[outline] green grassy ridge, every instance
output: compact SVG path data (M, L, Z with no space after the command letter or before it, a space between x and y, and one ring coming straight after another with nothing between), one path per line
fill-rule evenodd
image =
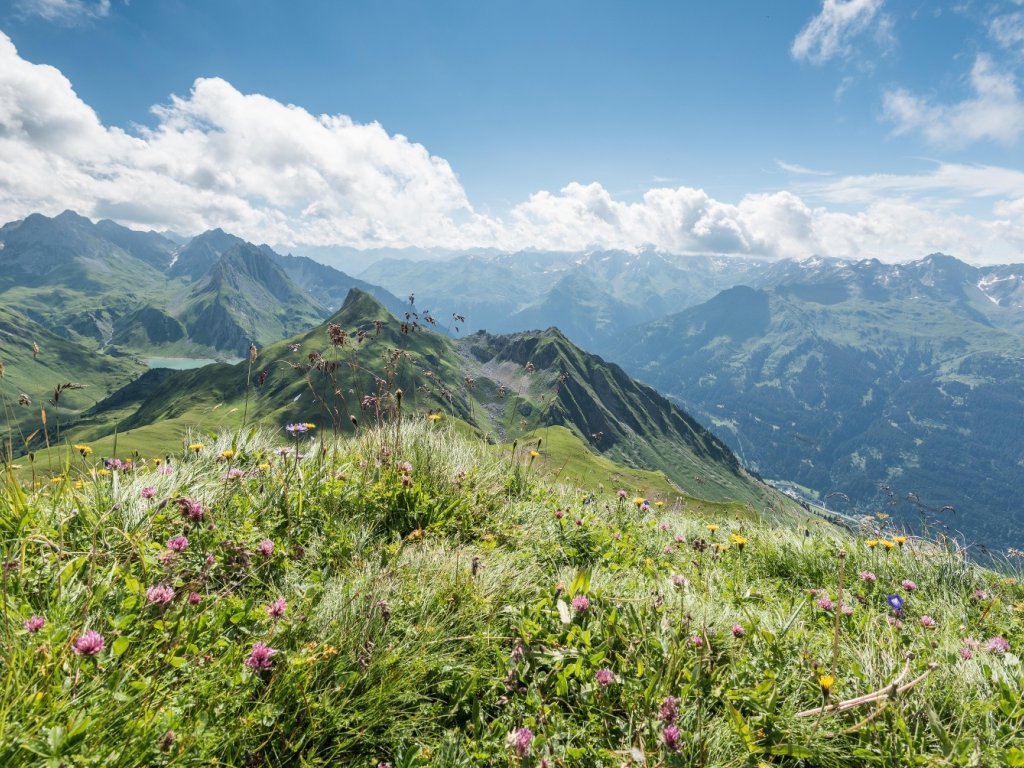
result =
M55 424L59 411L51 402L56 387L66 383L82 384L84 388L65 391L59 401L60 418L67 419L92 406L136 376L144 367L139 361L129 357L115 357L92 352L73 342L55 335L30 319L0 306L0 361L5 369L0 383L6 426L1 441L6 446L10 440L16 452L21 446L22 438L41 426L41 409L45 408L51 421ZM23 393L29 397L32 405L19 405L19 398ZM33 344L38 345L38 353L33 355Z
M1023 671L1016 654L1024 641L1024 592L1019 577L985 570L917 538L886 552L832 526L781 527L676 503L645 511L594 483L568 484L545 476L543 451L533 462L460 435L443 421L392 425L344 439L229 434L173 458L171 475L149 468L101 476L72 454L65 480L25 493L9 483L0 497L0 527L5 564L0 764L137 765L426 766L552 765L793 766L1018 765L1024 757ZM907 680L925 677L882 708L862 706L842 714L796 717L824 703L818 678L831 669L836 646L833 702L887 687L910 659ZM668 695L678 698L679 752L668 749L659 710ZM1012 652L960 654L968 637L996 637L1008 638ZM76 655L71 646L87 629L102 633L106 647L94 656ZM257 641L276 649L266 673L244 664ZM826 593L838 606L839 572L850 617L836 618L816 603ZM519 758L506 743L510 733L530 728L529 754ZM205 510L201 520L186 519L174 499L196 498ZM147 590L163 583L176 593L166 605L147 604ZM890 623L889 593L904 595L902 627ZM166 542L181 534L189 539L187 550L170 556ZM296 445L309 457L277 456L274 449ZM37 634L21 626L33 614L46 620ZM275 619L266 608L283 597L285 614ZM877 574L874 585L857 578L864 569ZM264 538L275 543L269 556L258 550Z
M323 428L341 433L352 432L352 419L364 426L395 417L400 411L408 416L437 411L464 422L496 442L508 442L536 428L563 425L596 452L633 467L664 472L685 494L712 500L733 500L776 511L795 505L747 474L724 444L650 388L637 384L618 368L580 350L555 329L503 337L479 334L456 341L434 331L424 317L397 320L372 295L353 289L340 311L320 326L260 350L256 360L170 373L150 372L85 415L70 436L75 441L109 439L113 432L140 440L158 424L160 437L166 436L169 423L180 425L179 439L161 446L153 438L146 447L151 451L175 450L187 428L230 429L241 425L243 415L267 425L312 418ZM344 329L346 340L340 345L331 339L331 328Z

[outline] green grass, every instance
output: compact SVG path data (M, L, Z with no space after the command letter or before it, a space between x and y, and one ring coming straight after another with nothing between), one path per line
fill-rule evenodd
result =
M556 766L871 766L1024 764L1024 672L1016 655L1024 642L1024 594L1019 571L985 571L935 543L912 538L889 551L827 524L778 526L733 516L742 505L697 505L652 474L638 474L589 458L564 430L546 429L536 457L471 437L449 420L416 419L340 439L262 433L195 436L204 448L175 452L168 475L149 465L108 474L71 452L63 476L34 490L7 475L0 498L4 654L0 660L0 765L95 766L372 766ZM887 688L907 668L903 693L836 713L804 712ZM616 481L666 502L646 510L617 495ZM101 633L105 647L93 656L73 650L86 631ZM262 672L244 664L258 642L276 650ZM672 749L660 711L669 696L677 698ZM506 740L529 728L528 748L519 756ZM993 636L1009 640L1008 654L984 650ZM885 599L891 593L906 601L898 621ZM161 584L175 593L167 603L151 602ZM188 548L173 553L167 542L187 536ZM24 627L32 615L46 620L36 633ZM834 671L835 682L826 698L820 680ZM201 504L202 516L188 517L189 498ZM282 616L267 611L280 597L287 603ZM305 458L275 451L298 446ZM898 531L869 532L893 541ZM971 637L982 642L965 660Z

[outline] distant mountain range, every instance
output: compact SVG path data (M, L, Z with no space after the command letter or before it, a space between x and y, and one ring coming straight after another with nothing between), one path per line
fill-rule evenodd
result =
M898 265L818 259L776 264L758 274L755 287L734 287L701 304L625 332L605 350L631 372L665 392L714 429L749 464L766 477L789 481L827 500L833 508L900 515L913 525L948 526L988 545L1022 544L1024 515L1016 501L1024 490L1024 338L1017 334L1024 316L1023 265L979 268L936 253L920 261Z
M58 336L101 351L126 353L242 356L253 341L262 346L320 322L338 308L351 287L369 290L397 312L404 304L383 290L309 259L279 255L266 245L257 246L216 228L181 243L157 233L134 231L107 220L95 223L68 210L53 218L35 214L0 227L0 299L9 310L22 314Z

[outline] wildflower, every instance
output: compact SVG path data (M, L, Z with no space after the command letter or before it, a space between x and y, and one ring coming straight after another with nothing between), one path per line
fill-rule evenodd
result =
M614 674L610 669L602 668L595 673L595 678L598 684L603 687L607 687L613 683L615 678Z
M972 648L968 646L965 646L960 649L959 653L961 657L965 660L970 660L973 656L973 652Z
M667 523L663 522L659 524L659 527L661 531L666 532L669 530L669 526Z
M736 623L732 625L732 633L735 638L740 638L744 637L746 633L744 628L740 623Z
M194 591L189 594L188 598L188 602L192 605L197 605L201 602L202 598L200 594Z
M646 512L650 510L651 506L649 502L650 501L645 500L644 501L640 506L640 511Z
M530 455L531 459L535 459L540 456L539 452L535 450L530 450Z
M214 554L210 553L205 557L205 562L207 566L213 566L215 563L215 559Z
M844 603L841 607L841 611L844 616L851 616L854 612L854 606L849 604Z
M308 432L309 428L305 423L293 423L285 426L285 429L290 435L295 436Z
M681 734L679 728L674 725L669 725L662 731L662 739L667 749L673 752L679 752L681 748Z
M89 630L75 640L73 644L73 650L76 655L94 656L105 648L105 642L103 636L95 630Z
M193 443L188 445L188 449L196 453L197 453L204 449L205 445L202 443Z
M224 480L234 480L242 478L244 475L244 471L237 467L232 467L223 477Z
M141 489L140 496L144 499L150 499L154 497L156 493L156 488L147 486Z
M37 615L34 615L25 621L23 625L25 630L31 633L35 633L41 630L45 624L45 619Z
M685 536L681 534L677 534L674 538L675 542L681 544L686 544L687 540Z
M280 597L267 606L266 610L269 616L273 618L279 618L285 615L287 604L285 598Z
M678 701L674 696L669 696L664 699L659 708L658 719L663 721L668 724L673 724L676 720L678 716Z
M259 542L258 549L264 556L269 557L272 553L274 549L274 543L272 540L264 538Z
M975 591L972 595L972 599L981 601L988 600L990 596L985 590L979 590L981 589Z
M80 453L83 458L84 458L92 454L93 450L90 446L82 444L74 444L74 449Z
M571 604L574 612L579 613L584 613L590 608L590 602L586 596L582 595L576 595L573 599Z
M231 460L235 455L235 451L231 449L227 449L221 452L221 458L225 460Z
M172 730L168 730L158 744L160 750L167 753L171 748L176 740L176 733Z
M898 616L902 611L904 603L903 599L895 594L887 596L886 601L891 607L894 613Z
M718 530L720 526L716 524L712 523L705 526L707 530L713 534Z
M665 503L663 500L656 500L654 503L655 506L659 508L663 507Z
M277 653L277 650L272 648L262 642L258 642L253 645L249 656L244 662L245 665L255 670L261 671L268 670L272 667L271 657Z
M830 675L822 675L818 677L818 682L824 696L827 698L830 694L835 682L835 678Z
M816 604L818 608L824 611L832 611L834 607L833 601L827 597L822 597L817 600Z
M897 545L902 548L909 538L905 536L897 536L893 538Z
M409 474L413 471L413 467L411 463L407 461L398 464L397 469L401 472L405 474Z
M439 413L432 413L427 415L427 419L432 422L436 422L440 420L443 416Z
M403 474L400 479L401 483L403 487L411 487L413 484L413 478L407 474Z
M920 617L919 622L921 627L927 629L931 629L935 628L936 624L935 619L928 615L924 615Z
M201 504L196 500L186 497L178 497L177 502L181 514L193 521L200 520L204 514L204 510Z
M621 541L623 537L622 533L620 532L616 532L612 534L612 538L616 541Z
M907 579L901 580L901 587L908 592L912 592L917 590L918 588L917 584L911 580Z
M1003 636L996 636L989 639L985 645L985 650L990 653L1001 655L1010 651L1010 644Z
M522 727L512 730L506 740L507 745L518 757L523 758L529 755L532 742L534 737L532 731L527 727Z
M690 636L689 640L692 645L697 648L703 647L705 643L704 639L699 635L694 635Z
M170 464L161 464L157 470L159 474L165 475L169 475L173 473L174 469Z
M556 519L561 520L565 517L565 513L566 512L561 509L559 509L555 511L554 515Z
M689 582L685 576L681 574L674 574L671 578L673 585L677 587L683 587L688 586Z
M149 603L154 604L165 605L171 602L175 596L175 592L171 586L161 583L147 588L146 596Z
M730 541L740 549L742 550L747 543L747 539L743 536L735 532L730 535Z
M577 527L581 527L585 524L583 523L585 522L583 518L576 518L574 522Z
M640 507L646 500L642 497L636 497L632 500L635 506Z
M888 551L892 550L896 546L894 542L886 539L881 539L883 540L879 540L879 544L881 545Z
M876 582L877 578L873 572L869 571L861 571L859 574L859 578L863 581L867 583L872 584Z
M871 549L875 548L879 544L879 540L875 539L870 539L865 541L866 546Z
M166 542L166 546L173 551L177 552L181 552L186 550L189 544L187 537L183 536L174 536Z
M618 488L617 493L618 498L622 499L626 498L628 494L627 493L624 489L619 489Z

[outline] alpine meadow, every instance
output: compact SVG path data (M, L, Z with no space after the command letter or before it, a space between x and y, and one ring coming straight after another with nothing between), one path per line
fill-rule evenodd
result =
M622 2L283 3L0 0L0 767L702 768L1024 767L1024 167L1024 11L1019 0L898 4L890 0L799 0L787 4Z

